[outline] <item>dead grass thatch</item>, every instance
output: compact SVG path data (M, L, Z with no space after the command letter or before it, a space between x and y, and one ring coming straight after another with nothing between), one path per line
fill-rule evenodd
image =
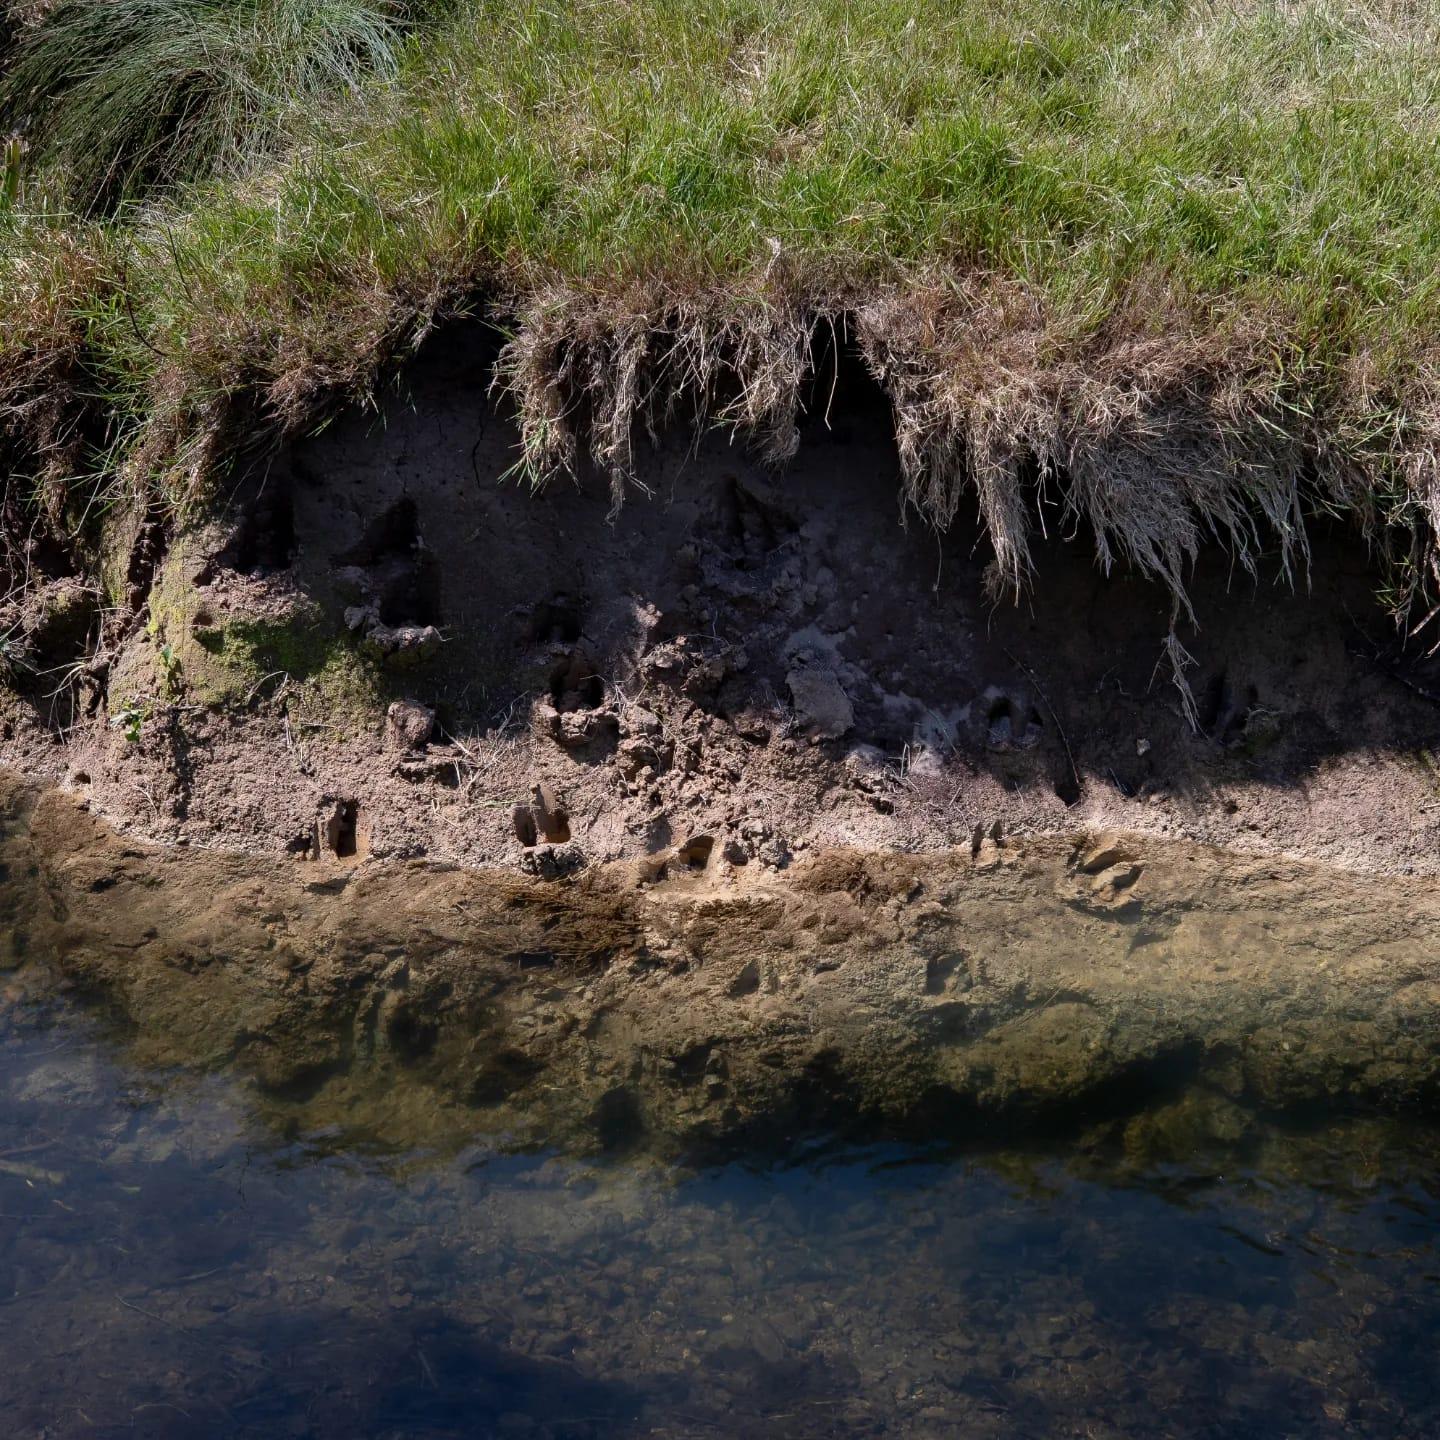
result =
M608 477L617 508L638 479L634 443L676 419L740 431L768 463L783 463L798 446L797 420L813 379L812 358L820 332L849 336L892 405L904 503L941 531L973 503L991 547L990 590L1019 598L1032 576L1032 535L1045 525L1088 534L1103 569L1125 564L1163 585L1172 602L1164 646L1187 709L1191 706L1180 628L1195 625L1186 579L1205 545L1218 543L1250 574L1267 552L1293 582L1309 563L1306 517L1318 511L1348 516L1371 537L1388 527L1389 549L1415 572L1394 588L1396 607L1412 610L1425 582L1440 582L1434 542L1440 517L1436 467L1414 443L1397 449L1364 434L1340 395L1299 395L1272 362L1274 336L1240 320L1204 329L1150 297L1145 328L1117 325L1077 341L1050 324L1038 299L1014 285L934 282L806 306L777 286L764 301L736 309L724 295L676 297L632 290L620 299L553 287L518 307L497 377L519 410L522 473L536 486L588 459Z

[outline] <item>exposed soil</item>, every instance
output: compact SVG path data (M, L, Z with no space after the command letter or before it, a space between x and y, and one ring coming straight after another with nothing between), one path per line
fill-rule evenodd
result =
M123 829L179 843L272 855L419 858L556 875L609 861L681 854L717 873L780 868L814 848L937 853L989 834L1041 835L1110 828L1376 872L1434 874L1440 867L1440 668L1402 650L1374 598L1378 570L1358 536L1316 522L1308 573L1247 575L1213 552L1188 587L1202 628L1186 637L1198 724L1188 721L1162 649L1171 601L1157 586L1097 567L1091 536L1051 534L1033 588L1018 604L985 597L986 546L972 516L941 536L901 510L891 423L879 391L841 362L813 398L798 458L778 475L715 435L694 448L668 434L641 468L644 486L613 516L607 476L534 494L514 479L515 430L486 400L494 351L483 332L458 331L431 346L383 416L350 414L240 482L221 519L167 539L147 516L114 527L134 619L117 624L73 578L55 581L11 627L31 648L6 715L0 759L29 774L63 781Z
M139 843L115 833L71 796L10 788L1 900L10 996L60 980L110 1002L130 1027L136 1059L157 1066L233 1064L252 1075L277 1120L343 1128L353 1114L404 1145L460 1143L477 1130L565 1147L690 1152L821 1123L972 1136L1153 1101L1173 1085L1275 1107L1325 1100L1429 1110L1440 1096L1440 900L1428 880L1363 878L1298 862L1248 859L1193 845L1110 835L1003 841L932 855L813 853L781 874L619 861L558 883L414 862L253 857Z

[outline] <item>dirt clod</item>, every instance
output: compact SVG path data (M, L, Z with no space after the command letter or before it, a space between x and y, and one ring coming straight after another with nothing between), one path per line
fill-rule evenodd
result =
M519 864L522 873L543 881L559 880L574 874L585 866L586 858L579 846L572 842L555 844L551 843L539 844L521 853Z
M549 781L541 780L532 786L531 805L537 830L549 843L563 843L570 839L569 817L556 789Z
M430 707L412 699L400 699L391 703L386 713L386 741L389 748L402 751L422 749L430 739L435 724L435 711Z

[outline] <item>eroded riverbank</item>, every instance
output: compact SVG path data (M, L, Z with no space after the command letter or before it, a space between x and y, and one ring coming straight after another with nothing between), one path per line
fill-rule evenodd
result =
M339 1126L365 1095L369 1129L401 1144L454 1145L477 1133L574 1150L685 1153L818 1125L979 1138L1197 1084L1223 1103L1295 1107L1315 1101L1424 1111L1440 1092L1440 900L1426 881L1369 877L1121 836L983 841L941 856L818 854L777 873L736 877L672 853L667 864L595 866L564 882L425 864L264 858L144 844L113 833L72 795L9 789L7 965L18 988L63 984L102 998L129 1025L131 1055L145 1066L236 1067L286 1124Z
M0 601L0 764L85 795L118 828L150 839L278 857L327 845L391 860L423 858L475 868L533 866L535 842L563 836L571 865L634 861L707 838L730 863L782 868L791 857L842 849L941 855L994 828L1038 837L1110 830L1319 863L1358 874L1435 875L1440 867L1440 654L1395 628L1375 599L1389 584L1374 538L1316 516L1288 516L1269 549L1232 551L1200 542L1181 569L1195 615L1175 629L1174 596L1077 526L1058 483L1017 479L1013 504L1037 507L1030 577L997 598L994 545L968 503L936 530L907 507L889 400L844 347L819 363L795 457L777 472L722 436L670 425L636 453L636 482L618 513L607 475L589 470L537 492L513 482L522 439L509 406L485 400L496 362L494 330L458 324L437 335L405 370L398 392L236 470L223 496L185 519L122 504L106 512L95 539Z

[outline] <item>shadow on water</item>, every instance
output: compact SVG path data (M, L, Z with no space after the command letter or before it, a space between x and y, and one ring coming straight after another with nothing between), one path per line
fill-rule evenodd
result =
M1263 1436L1431 1436L1440 1424L1440 1388L1427 1357L1440 1312L1440 1138L1428 1124L1359 1116L1280 1123L1203 1088L1161 1093L1147 1109L1093 1114L1070 1132L983 1151L814 1136L782 1160L765 1152L696 1170L661 1166L641 1155L603 1162L476 1148L427 1161L345 1148L325 1135L285 1143L257 1124L243 1088L227 1076L144 1076L127 1068L89 1015L10 1003L0 1022L0 1411L15 1436L587 1437L645 1435Z
M76 1434L186 1438L193 1435L438 1436L504 1433L587 1434L613 1430L635 1420L639 1403L631 1387L588 1380L561 1364L534 1360L487 1342L442 1313L368 1319L344 1311L318 1308L300 1315L271 1317L263 1340L270 1362L239 1384L226 1356L229 1351L243 1352L254 1342L253 1325L222 1326L195 1346L172 1340L162 1379L135 1373L117 1416L85 1426L86 1412L75 1406ZM183 1400L172 1399L179 1384Z
M22 1435L581 1436L654 1432L657 1413L700 1433L724 1432L723 1416L686 1413L691 1388L674 1369L650 1370L639 1315L649 1268L668 1257L630 1229L632 1220L664 1203L664 1180L547 1156L475 1150L443 1162L320 1134L286 1142L253 1119L240 1090L224 1077L137 1074L117 1060L103 1015L54 1004L0 1010L0 1409ZM714 1355L738 1370L759 1416L831 1404L847 1370L820 1355L756 1354L731 1338ZM614 1367L605 1330L614 1317L631 1357L622 1371Z
M265 1342L271 1351L291 1357L291 1362L253 1392L216 1412L217 1427L285 1433L303 1425L303 1433L369 1435L390 1431L410 1435L486 1432L492 1429L523 1431L539 1428L576 1432L599 1426L614 1427L636 1420L640 1397L632 1386L586 1378L561 1362L529 1358L486 1340L439 1309L403 1316L359 1317L345 1310L321 1308L310 1313L273 1318ZM247 1338L243 1325L230 1339L239 1346Z

